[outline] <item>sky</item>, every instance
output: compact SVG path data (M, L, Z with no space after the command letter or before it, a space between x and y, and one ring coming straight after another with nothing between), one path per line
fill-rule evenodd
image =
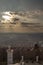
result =
M17 10L15 11L22 10L35 10L40 9L38 10L43 10L43 0L0 0L0 11L4 11L8 10L9 12L9 10L13 11Z
M14 33L43 33L43 0L0 0L0 20L1 20L1 22L7 22L8 23L8 22L11 22L12 23L12 21L14 21L14 24L16 22L16 24L13 25L13 24L2 24L0 23L0 33L10 33L10 32L14 32ZM36 37L33 37L34 35L32 37L30 36L29 38L28 35L22 37L22 35L20 36L18 35L16 36L14 35L12 36L12 34L10 36L7 35L7 36L3 34L3 35L0 34L0 43L3 43L3 42L6 43L7 40L9 44L11 40L13 41L14 40L14 42L11 42L14 43L15 42L15 43L18 43L18 42L16 42L17 41L16 39L18 39L19 40L20 39L20 41L22 41L22 38L24 42L23 43L27 43L24 40L28 40L29 39L31 41L30 39L32 39L32 40L35 39L36 40L36 38L37 38L37 40L40 38L41 39L43 38L43 34L42 35L39 34L39 36L37 34ZM16 17L18 20L14 21ZM7 38L11 36L11 38ZM8 39L11 39L8 41ZM14 36L14 38L12 38ZM4 18L4 21L3 18ZM5 18L7 18L5 19ZM24 37L26 37L24 38ZM24 34L23 34L24 35ZM37 37L38 36L38 37ZM5 39L5 40L4 40ZM15 39L15 40L14 39ZM1 44L0 45L1 45Z
M8 17L6 18L10 21L4 20L4 22L8 21L6 22L11 22L16 18L20 19L17 21L21 22L20 24L16 24L15 26L15 30L12 26L13 29L12 30L16 32L24 32L22 31L27 32L25 31L29 32L29 31L33 32L31 31L36 32L43 32L43 0L0 0L0 19L2 19ZM32 25L29 24L27 25L28 24L24 25L26 24L22 25L22 22L28 23L34 23ZM5 28L5 26L3 30L1 27L0 29L2 29L2 32ZM39 23L41 24L36 24L38 25L34 24L35 23ZM4 14L6 13L7 11L7 14ZM7 27L9 27L8 25ZM11 13L12 13L12 14L11 15ZM15 13L16 13L16 14L15 15ZM3 17L4 18L2 18L2 17ZM2 22L3 22L3 21L2 20ZM2 24L2 26L3 26L3 25ZM30 27L29 28L29 26L30 26ZM7 30L8 30L8 29L7 28ZM4 13L3 13L3 12L4 12Z
M41 21L43 21L42 19L43 19L43 15L42 14L43 13L43 0L0 0L0 13L2 12L5 12L5 11L12 11L13 13L15 11L17 12L17 11L26 11L27 12L27 11L31 11L30 13L34 14L34 15L36 15L36 18L37 18L37 15L33 13L35 13L35 11L37 12L38 10L41 12L38 12L39 14L41 14L40 16L38 16L38 18L40 18ZM0 14L0 17L1 17L1 14ZM33 10L34 12L32 13ZM41 13L42 12L42 13ZM34 18L35 18L35 17Z

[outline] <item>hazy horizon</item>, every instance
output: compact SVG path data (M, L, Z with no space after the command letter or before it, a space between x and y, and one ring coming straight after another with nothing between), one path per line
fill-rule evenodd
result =
M27 33L29 34L25 33L0 33L0 46L3 47L8 47L10 45L16 47L30 47L34 46L35 43L36 45L37 41L39 45L43 47L43 33Z

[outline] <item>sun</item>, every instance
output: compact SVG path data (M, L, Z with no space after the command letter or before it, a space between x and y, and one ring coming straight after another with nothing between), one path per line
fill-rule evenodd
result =
M3 18L6 20L10 20L11 16L10 17L10 12L3 12L4 15L2 15L2 19Z
M12 17L10 13L11 12L3 12L2 17L2 23L10 23L12 21Z
M2 18L4 18L6 20L10 20L10 16L6 15L3 15Z

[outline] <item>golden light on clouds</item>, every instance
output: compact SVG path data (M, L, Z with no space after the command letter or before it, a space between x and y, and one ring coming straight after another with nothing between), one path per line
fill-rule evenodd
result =
M10 20L10 16L4 15L1 17L4 18L6 20Z
M2 17L2 19L5 19L1 21L3 22L1 23L8 23L13 22L12 19L13 18L10 13L11 12L3 12Z
M11 22L15 22L15 18L21 20L18 22L22 22L35 23L43 23L42 20L43 22L43 12L41 11L34 11L22 12L17 12L5 11L7 12L3 12L2 16L2 20L3 19L7 21L9 20L9 24ZM3 20L3 22L4 22L4 21Z
M7 12L3 12L3 14L5 14L9 15L11 13Z
M43 18L43 12L42 11L38 11L24 12L13 12L9 11L7 12L3 12L2 17L2 21L0 22L4 23L8 23L6 24L0 24L0 29L2 33L2 31L7 32L19 32L22 33L20 32L24 33L23 32L27 33L34 32L43 32L43 23L42 25L43 21L42 23L43 19L42 16ZM12 23L13 23L13 24L12 25Z

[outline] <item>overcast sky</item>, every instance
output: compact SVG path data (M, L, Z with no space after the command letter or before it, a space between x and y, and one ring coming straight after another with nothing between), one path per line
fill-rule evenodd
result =
M0 0L0 13L7 11L11 11L12 12L17 11L15 12L20 11L26 11L27 12L28 11L29 12L28 17L29 20L30 18L29 22L31 19L32 22L36 21L34 22L39 22L43 23L43 0ZM0 14L0 18L1 16L3 14Z
M43 10L43 0L0 0L0 11L4 11L8 10L6 11L11 10L11 11L18 10L16 11L21 10L35 10L40 9L38 10Z
M38 27L36 26L36 27L33 27L34 28L30 27L29 29L28 26L27 27L24 27L21 25L19 24L15 26L15 29L12 29L13 31L18 32L20 31L20 32L23 32L23 31L26 32L26 31L28 32L31 31L31 32L43 32L43 26L42 26L43 24L42 23L43 23L43 0L0 0L0 20L3 15L3 14L1 14L1 13L6 12L6 11L9 12L10 11L10 13L13 12L13 14L10 14L13 19L13 15L14 17L19 17L19 19L22 19L19 21L20 22L20 21L24 21L24 20L27 22L28 21L29 23L41 23L41 26ZM19 15L18 12L23 11L22 13L24 13L24 16L23 15ZM18 13L15 15L14 12ZM24 13L24 11L26 12ZM2 31L3 31L3 28ZM5 14L4 14L5 15ZM11 20L12 21L12 20ZM42 26L42 27L41 27Z

